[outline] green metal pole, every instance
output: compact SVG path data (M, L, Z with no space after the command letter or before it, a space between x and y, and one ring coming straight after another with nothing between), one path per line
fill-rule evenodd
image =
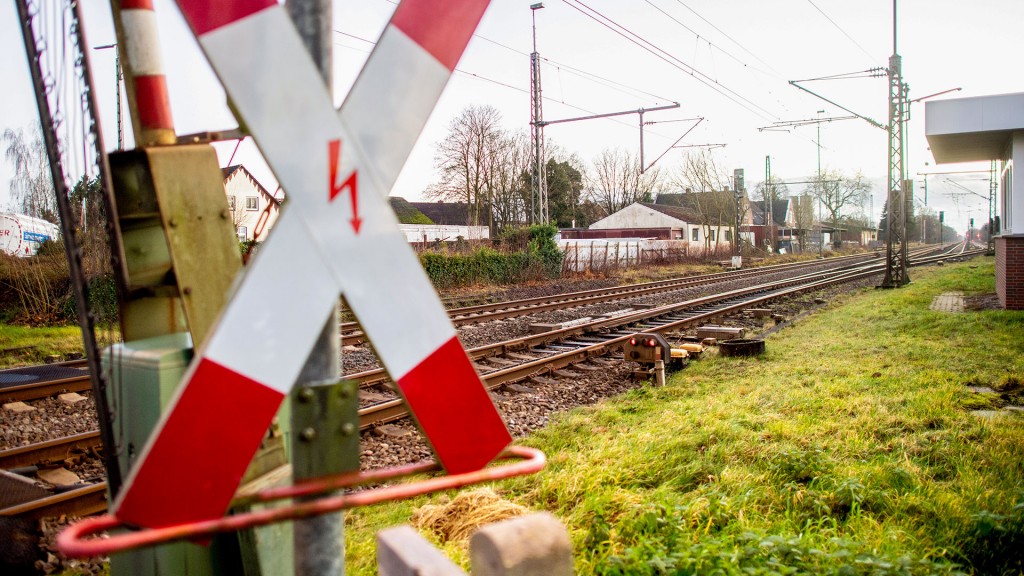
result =
M294 481L358 469L358 396L353 383L338 383L341 370L337 310L329 318L300 375L292 396L291 409L291 451ZM341 512L295 521L293 534L295 576L330 576L344 574L343 517ZM288 0L285 7L332 94L332 5L330 0Z

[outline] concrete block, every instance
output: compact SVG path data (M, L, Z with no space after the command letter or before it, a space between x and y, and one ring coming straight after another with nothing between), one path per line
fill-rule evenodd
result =
M744 311L751 313L754 318L765 318L771 316L773 310L769 308L751 308Z
M379 436L386 436L399 438L410 435L414 432L412 429L400 427L395 425L387 424L378 426L373 429L373 433Z
M87 397L81 395L74 392L70 392L68 393L61 394L58 396L58 400L66 404L72 405L82 401L87 400Z
M8 403L3 405L3 409L6 411L16 413L21 413L35 411L36 408L19 401L17 402Z
M544 512L518 517L484 526L470 538L470 555L473 576L570 576L573 572L573 564L571 543L568 532L558 519L549 513Z
M378 572L379 576L467 576L465 572L453 563L409 525L403 525L383 530L377 533L377 552Z
M37 475L40 479L56 486L67 486L77 484L81 482L80 477L76 474L65 468L56 468L52 469L38 470Z
M632 314L637 312L641 309L646 309L652 306L637 305L629 308L612 311L596 316L595 319L612 319Z
M537 323L529 325L529 330L531 334L537 334L579 326L590 322L594 319L590 317L585 317L573 320L557 323Z
M701 339L708 338L714 338L720 341L741 338L745 335L745 328L737 327L730 327L709 325L697 328L697 332L696 336Z

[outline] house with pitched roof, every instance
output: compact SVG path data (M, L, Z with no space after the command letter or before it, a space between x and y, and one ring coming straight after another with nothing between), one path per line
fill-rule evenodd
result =
M239 241L264 240L280 214L281 200L273 196L242 164L222 168L225 190L232 223L235 228ZM255 236L258 228L260 233L258 238Z
M682 206L657 203L636 202L596 222L589 227L589 231L599 230L607 232L605 237L636 238L641 237L685 241L692 247L726 248L733 244L733 228L726 217L710 222L697 210Z

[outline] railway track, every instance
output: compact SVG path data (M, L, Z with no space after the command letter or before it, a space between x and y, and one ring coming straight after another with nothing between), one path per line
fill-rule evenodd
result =
M38 366L0 370L0 404L15 402L24 402L49 397L66 392L79 392L89 390L91 386L89 373L84 359Z
M632 312L617 317L601 319L571 327L467 350L473 360L496 359L501 366L488 368L478 363L483 381L490 390L533 377L548 375L555 371L608 355L636 332L671 333L709 322L717 318L778 299L820 289L837 284L876 275L884 271L884 263L879 262L835 271L825 271L695 299L686 302ZM360 429L364 430L408 417L404 402L399 398L367 406L359 410ZM387 383L387 377L383 370L373 370L345 376L358 382L361 388ZM948 258L951 254L943 253L935 256L919 256L911 259L911 266L931 263ZM982 251L966 252L962 250L957 255L974 255Z
M467 351L474 360L488 389L493 390L505 385L529 379L545 378L571 366L584 370L597 370L624 341L637 332L659 332L670 336L720 317L775 300L878 274L883 270L883 262L860 262L853 258L837 269L816 272L655 308L628 311L567 328L479 347ZM36 518L62 514L86 515L106 510L105 482L71 488L64 492L1 510L0 515ZM0 470L62 460L72 454L98 448L100 444L97 431L0 452ZM364 430L408 417L404 402L397 398L367 406L359 410L360 429ZM609 299L626 298L648 293L660 284L663 291L677 289L672 280L637 285L645 292L620 292L617 297L610 289L555 296L563 308L581 306L579 300L590 296ZM910 265L926 264L954 256L967 256L982 252L962 245L949 248L937 255L924 256L925 251L916 252ZM383 370L373 370L345 376L359 382L361 388L387 384L387 377ZM560 307L553 304L549 307L537 298L526 304L503 305L516 310L515 315L523 315ZM66 378L58 382L39 382L37 396L23 396L30 399L45 396L45 391L67 386ZM692 281L707 282L712 278L739 278L735 272L682 279L690 286ZM14 383L0 390L0 396L15 388L17 394L27 394L26 385ZM798 270L800 266L782 265L753 271L764 275L766 270ZM501 318L500 304L469 308L494 308ZM68 363L63 368L75 369L79 364ZM88 375L82 377L88 389ZM473 318L462 323L483 321ZM532 311L518 311L532 306Z
M827 264L843 265L880 258L880 254L866 253L824 259L774 265L635 284L575 292L510 301L489 303L450 309L448 313L453 325L458 326L487 322L528 315L553 310L559 310L639 297L654 294L662 294L676 290L723 281L737 280ZM365 341L365 336L357 322L344 322L339 325L342 345L355 345Z

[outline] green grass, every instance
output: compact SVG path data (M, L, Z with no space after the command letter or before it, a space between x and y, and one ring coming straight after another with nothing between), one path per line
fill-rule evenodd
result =
M989 403L965 387L969 383L1013 390L1024 378L1024 313L998 310L951 314L929 311L930 300L943 291L993 292L992 258L940 268L910 270L914 284L898 290L865 290L769 338L766 355L757 359L707 358L693 363L661 389L647 388L555 418L553 424L522 442L544 449L550 462L542 473L494 485L504 496L530 508L554 512L570 529L579 574L930 574L941 573L1017 574L1024 568L1024 420L1014 416L982 418L969 411ZM349 574L374 574L373 534L378 529L407 521L412 511L436 496L348 513L346 538ZM464 543L450 542L443 549L457 561L466 562Z
M83 347L81 332L77 325L46 327L30 327L4 324L0 324L0 368L44 363L51 355L59 355L63 357L70 353L82 353Z

